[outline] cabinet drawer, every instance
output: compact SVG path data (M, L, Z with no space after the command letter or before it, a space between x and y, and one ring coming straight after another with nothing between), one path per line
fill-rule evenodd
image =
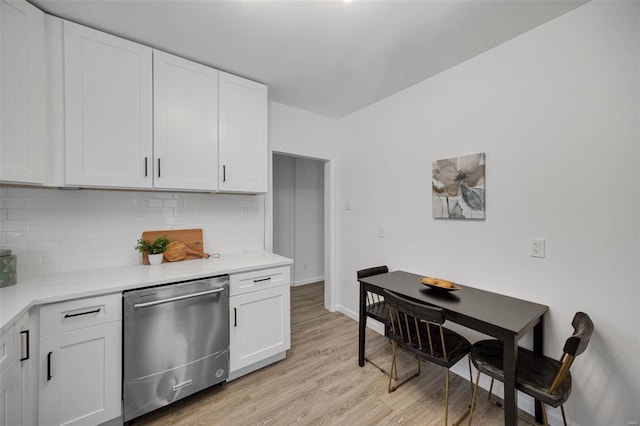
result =
M15 345L14 328L13 324L5 330L0 336L0 374L2 374L13 361L15 358Z
M230 275L230 296L251 292L268 288L290 284L290 267L282 267L259 270Z
M41 329L40 332L41 336L45 336L119 320L121 320L122 304L122 295L118 292L117 294L74 300L42 306L40 312Z

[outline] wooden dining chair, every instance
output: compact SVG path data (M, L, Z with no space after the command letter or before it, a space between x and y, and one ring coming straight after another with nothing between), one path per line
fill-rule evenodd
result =
M413 302L384 289L384 295L387 305L390 325L389 335L392 345L392 361L388 387L388 393L392 392L411 379L419 375L421 360L427 361L446 368L445 395L445 425L448 425L449 399L449 369L469 353L471 344L465 337L443 326L446 321L444 309ZM410 373L399 379L393 385L393 376L397 376L397 367L396 356L398 347L417 357L417 368L415 372ZM473 391L471 368L471 361L468 359L470 379L470 395ZM461 416L453 425L459 425L469 413L468 409Z
M561 408L564 425L568 425L563 405L570 395L572 382L570 369L576 357L586 350L594 329L593 323L588 315L582 312L577 312L572 320L573 334L566 340L560 360L556 360L545 356L536 354L529 350L518 347L516 388L542 402L542 410L545 426L548 425L545 405ZM472 420L480 375L480 372L492 377L489 396L490 399L494 380L504 381L503 362L503 349L502 342L497 340L482 340L472 345L470 356L474 366L478 369L470 411L469 426Z
M367 291L366 296L366 315L383 324L385 336L388 336L389 322L388 320L387 307L383 296L379 294ZM383 265L364 269L357 271L357 277L358 281L364 278L389 272L388 267ZM365 360L384 373L388 375L389 373L385 369L373 362L365 356Z

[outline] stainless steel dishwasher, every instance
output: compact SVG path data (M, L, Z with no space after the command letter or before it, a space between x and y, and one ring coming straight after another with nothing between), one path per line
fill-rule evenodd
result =
M227 379L229 362L229 276L220 276L123 292L123 396L124 420L128 421Z

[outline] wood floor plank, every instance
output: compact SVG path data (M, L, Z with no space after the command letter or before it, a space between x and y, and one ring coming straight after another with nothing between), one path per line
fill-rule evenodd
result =
M134 420L130 425L179 426L213 425L443 425L445 402L444 394L445 370L429 363L422 363L422 373L392 393L387 393L388 377L367 362L361 369L357 364L358 323L341 313L326 311L323 306L323 282L291 288L292 319L291 330L292 347L284 360L226 384L214 387ZM449 422L453 423L467 408L470 402L470 390L468 381L452 373L450 377L450 407ZM487 392L480 390L473 424L490 426L503 424L502 409L487 401ZM367 356L386 369L390 367L391 353L388 339L367 329ZM416 368L416 361L409 354L400 353L398 366L401 375Z

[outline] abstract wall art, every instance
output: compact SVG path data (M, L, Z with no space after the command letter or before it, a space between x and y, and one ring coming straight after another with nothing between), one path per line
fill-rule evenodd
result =
M435 161L432 164L432 206L434 218L453 219L485 219L485 152Z

